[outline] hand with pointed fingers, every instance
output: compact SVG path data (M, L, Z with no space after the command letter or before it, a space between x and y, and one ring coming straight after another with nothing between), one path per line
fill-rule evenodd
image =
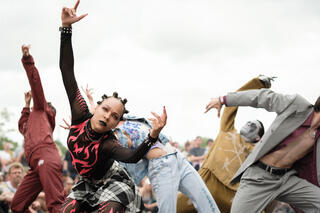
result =
M278 78L275 76L270 76L270 77L263 75L259 75L258 77L261 82L268 88L272 87L271 86L271 82L275 80L275 78Z
M60 124L59 126L67 130L70 130L71 128L71 124L69 123L63 118L63 122L65 123L65 126ZM71 121L71 118L70 119Z
M207 104L205 112L206 113L213 108L216 108L218 113L218 117L220 117L220 113L222 106L222 104L219 97L217 98L211 98L211 101Z
M29 45L27 45L23 44L21 48L22 50L23 56L25 56L26 57L30 55L29 50L31 46Z
M77 0L76 4L75 4L74 8L71 8L63 7L61 16L62 26L63 27L71 27L72 24L79 21L83 18L89 14L84 14L79 16L78 17L76 13L77 9L77 8L80 2L80 0Z
M82 91L84 92L87 97L89 101L93 101L93 97L92 96L93 92L93 88L88 88L88 84L87 84L85 89L81 86Z
M81 87L83 91L86 95L88 99L90 104L89 109L90 113L94 114L96 106L96 104L95 104L92 96L93 92L93 88L88 89L90 88L88 88L88 83L85 90L81 85Z
M153 112L150 113L156 118L149 118L149 119L152 123L153 128L152 128L150 132L150 136L153 138L158 138L159 135L161 131L166 124L167 118L166 108L164 107L163 106L163 111L161 116Z

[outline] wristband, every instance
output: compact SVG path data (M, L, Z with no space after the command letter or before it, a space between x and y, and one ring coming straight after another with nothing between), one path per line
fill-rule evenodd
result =
M59 31L62 33L67 34L72 34L72 27L59 27Z
M151 137L150 134L149 132L148 137L146 141L147 145L150 146L154 144L158 139L158 137L156 138Z
M219 96L219 101L221 105L222 105L226 104L224 103L224 99L223 96Z

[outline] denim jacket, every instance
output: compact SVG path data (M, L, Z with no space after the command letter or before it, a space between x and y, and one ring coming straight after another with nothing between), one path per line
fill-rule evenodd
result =
M151 130L152 124L146 119L141 117L129 116L124 117L125 122L114 130L116 134L121 145L128 148L128 137L122 132L125 131L131 137L132 143L131 149L134 149L142 143L143 143L147 136L148 132L145 128L141 128L141 123L147 125ZM136 185L139 185L142 179L147 175L148 169L148 161L146 158L142 158L141 160L136 163L126 163L120 162L120 164L124 166L128 171L133 179ZM161 143L165 144L169 141L167 137L160 133L158 138Z

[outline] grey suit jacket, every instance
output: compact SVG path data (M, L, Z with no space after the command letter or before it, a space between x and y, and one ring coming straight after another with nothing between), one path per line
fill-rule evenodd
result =
M249 106L257 108L263 108L270 112L276 112L277 114L275 119L251 153L235 174L231 182L233 184L239 181L244 171L253 164L270 151L281 142L295 130L304 123L304 122L313 111L313 105L301 96L297 94L291 95L285 95L276 93L269 89L259 89L257 90L252 90L229 93L226 97L226 102L227 106ZM317 172L318 180L320 180L320 147L319 138L316 144L317 148Z

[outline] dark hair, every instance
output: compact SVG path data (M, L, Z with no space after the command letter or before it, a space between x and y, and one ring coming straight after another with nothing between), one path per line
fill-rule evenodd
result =
M256 120L260 123L261 127L259 130L258 134L260 137L261 138L264 134L264 126L262 122L258 120Z
M124 110L123 114L126 114L130 112L125 108L125 104L127 103L127 99L126 98L122 99L123 98L119 97L117 92L114 92L112 96L107 96L105 93L102 97L102 100L97 102L98 106L99 105L105 100L112 97L117 99L120 100L123 105L124 109ZM120 119L121 120L123 120L123 115L122 115Z
M207 140L207 144L210 142L214 142L214 140L210 138Z
M320 112L320 96L319 96L315 103L313 107L314 107L314 111L316 112Z
M55 114L56 114L56 110L54 106L53 106L51 102L47 102L47 104L51 107Z

